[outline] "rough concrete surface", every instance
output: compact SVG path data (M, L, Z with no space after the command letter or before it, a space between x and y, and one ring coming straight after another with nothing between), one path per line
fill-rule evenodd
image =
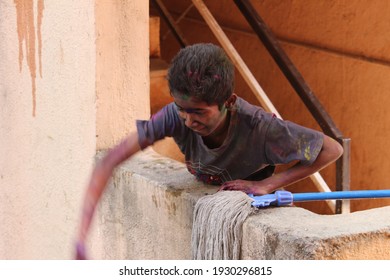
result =
M156 153L150 148L134 157L118 169L100 207L96 223L97 238L101 242L91 242L94 251L100 254L98 258L107 259L191 259L191 235L193 211L197 199L207 194L215 193L218 187L208 186L198 182L187 171L184 164L164 157ZM390 259L390 207L381 208L341 215L318 215L304 209L292 206L293 207L274 207L255 211L244 223L241 258L248 259ZM97 248L97 244L101 244L101 248Z
M256 214L249 217L244 225L244 236L242 252L245 259L259 258L264 259L389 259L390 239L390 216L389 207L381 208L341 215L319 215L298 207L280 207L258 210ZM259 253L259 247L264 249Z

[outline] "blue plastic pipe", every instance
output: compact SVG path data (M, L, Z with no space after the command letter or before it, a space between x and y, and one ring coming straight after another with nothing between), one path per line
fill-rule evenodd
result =
M374 198L381 198L390 197L390 190L362 190L360 191L338 191L332 192L310 193L301 193L293 194L293 201L307 201L320 200L343 199L351 199Z
M307 193L299 193L293 194L287 191L277 191L273 194L269 194L261 196L257 196L249 195L253 199L252 206L259 207L291 205L293 202L314 201L327 200L350 199L378 198L390 198L390 190L361 190L359 191L341 191L329 192Z

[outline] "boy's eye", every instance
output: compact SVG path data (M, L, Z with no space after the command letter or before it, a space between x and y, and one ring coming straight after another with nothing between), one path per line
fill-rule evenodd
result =
M203 115L203 111L192 111L188 112L188 111L185 113L190 114L191 114L199 116Z
M202 111L190 110L186 110L182 108L181 108L176 105L176 108L180 114L181 113L192 114L200 116L204 114L204 112Z

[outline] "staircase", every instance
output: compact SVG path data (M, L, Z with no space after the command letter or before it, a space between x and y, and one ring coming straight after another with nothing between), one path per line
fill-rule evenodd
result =
M167 71L169 64L165 61L161 59L160 46L160 18L152 16L150 18L150 94L151 114L154 114L167 104L168 104L174 100L170 94L168 84L166 79ZM162 155L181 162L184 162L184 156L175 143L172 138L168 137L163 140L158 142L153 145L153 149L157 152Z

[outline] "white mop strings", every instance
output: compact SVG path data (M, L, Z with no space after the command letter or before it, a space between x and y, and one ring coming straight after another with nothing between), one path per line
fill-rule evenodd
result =
M246 194L240 191L222 191L215 194L205 196L199 199L195 206L193 218L192 237L192 259L197 260L236 260L240 258L242 235L242 226L247 217L253 212L251 205L252 199Z

